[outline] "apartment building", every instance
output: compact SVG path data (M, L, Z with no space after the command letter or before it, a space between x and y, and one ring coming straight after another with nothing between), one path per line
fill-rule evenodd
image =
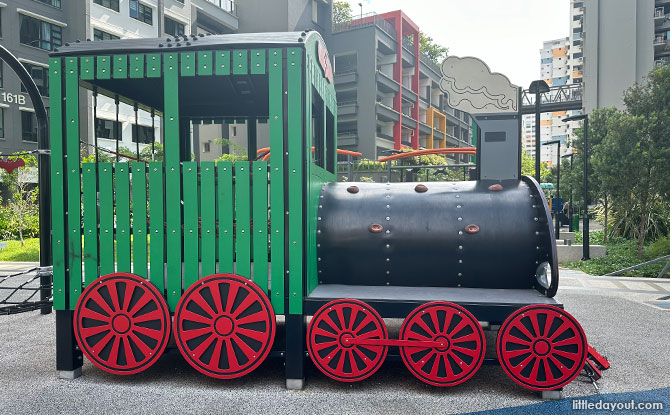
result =
M374 13L365 14L349 22L334 26L329 48L334 64L334 79L338 102L338 144L340 148L361 152L365 158L375 159L388 155L390 150L403 147L428 148L462 147L471 145L471 121L469 115L448 107L445 97L439 88L441 73L440 67L419 51L418 40L420 29L406 14L399 10L378 15ZM454 155L452 161L469 161L469 155L461 159Z

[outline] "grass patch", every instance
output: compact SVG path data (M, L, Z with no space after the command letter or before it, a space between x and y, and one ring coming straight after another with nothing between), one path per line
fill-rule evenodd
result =
M657 247L658 244L648 244L645 246L643 259L637 258L637 241L620 238L611 238L606 245L607 249L607 254L603 257L596 258L586 261L580 261L562 264L563 267L571 269L577 269L592 275L604 275L618 270L636 265L642 262L651 260L660 256ZM663 268L667 261L661 261L626 273L621 276L655 278ZM598 243L602 244L602 239L599 241L590 238L591 243ZM665 273L665 278L670 277L669 273Z
M7 245L5 248L0 250L0 262L11 261L30 261L35 262L39 261L39 238L25 238L25 246L22 247L19 240L12 240L4 241Z

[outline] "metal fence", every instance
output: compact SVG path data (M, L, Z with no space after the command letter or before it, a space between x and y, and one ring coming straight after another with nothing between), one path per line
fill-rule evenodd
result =
M52 271L52 267L36 267L27 270L4 276L0 276L0 315L16 314L36 310L41 310L43 315L51 312L52 302L52 285L51 281Z

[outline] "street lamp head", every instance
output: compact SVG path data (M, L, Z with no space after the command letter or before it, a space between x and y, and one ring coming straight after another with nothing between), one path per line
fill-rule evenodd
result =
M552 141L547 141L542 143L542 145L549 145L560 144L560 140L550 140Z
M532 81L529 87L529 92L532 93L544 93L549 91L550 89L547 83L543 80L534 80L536 81Z
M579 115L575 115L568 117L562 119L563 122L584 120L588 118L588 115L586 114L581 114Z

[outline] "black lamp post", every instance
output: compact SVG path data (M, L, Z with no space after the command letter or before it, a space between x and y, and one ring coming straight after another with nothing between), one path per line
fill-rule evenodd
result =
M569 232L573 232L573 190L571 185L570 187L570 193L568 218L569 222ZM569 157L570 159L570 169L572 173L573 167L573 158L574 154L570 153L561 157L565 158Z
M582 260L590 260L589 245L589 228L588 205L588 148L587 144L588 134L588 115L584 114L564 118L562 121L566 122L569 121L573 121L584 120L584 126L583 155L584 158L583 187L584 212L583 225L583 256Z
M358 2L358 4L360 8L360 15L361 23L362 25L363 11L363 5L361 1L359 4Z
M555 224L555 239L559 239L560 235L559 207L560 199L560 150L561 144L560 140L553 140L542 143L542 145L552 145L557 144L558 148L557 159L557 169L556 192L556 201Z
M535 93L535 178L538 183L541 183L540 174L540 124L541 102L540 94L548 92L550 89L547 83L543 80L535 80L537 81L532 81L529 87L529 93Z

